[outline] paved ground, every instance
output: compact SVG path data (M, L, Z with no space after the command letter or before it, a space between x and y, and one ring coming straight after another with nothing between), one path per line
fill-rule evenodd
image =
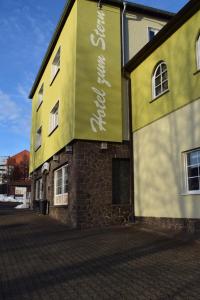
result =
M46 216L39 216L31 212L7 210L0 210L0 300L9 299L49 299L135 299L200 299L200 245L198 237L194 238L187 236L172 236L146 229L142 229L137 226L118 228L97 229L80 231L76 230L70 230L65 226L58 223Z

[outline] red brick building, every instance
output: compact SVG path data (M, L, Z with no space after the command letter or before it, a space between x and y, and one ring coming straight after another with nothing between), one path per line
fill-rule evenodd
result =
M24 195L28 196L29 193L30 195L31 185L29 175L29 163L30 155L29 151L25 150L24 150L8 158L7 163L7 171L8 169L7 176L7 194L9 195L20 196Z

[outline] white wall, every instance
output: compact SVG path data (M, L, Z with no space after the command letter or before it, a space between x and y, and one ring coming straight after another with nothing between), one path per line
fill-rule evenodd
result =
M134 150L135 206L135 210L136 216L183 218L200 218L200 195L192 195L186 194L185 181L184 156L183 152L200 147L200 99L170 114L135 132L133 136Z

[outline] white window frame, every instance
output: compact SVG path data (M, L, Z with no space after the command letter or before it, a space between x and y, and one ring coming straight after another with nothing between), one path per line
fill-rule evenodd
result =
M38 200L42 200L42 178L38 179L37 179L35 183L35 200L40 201Z
M197 70L200 70L200 34L199 34L197 39L196 42L196 56Z
M155 28L147 26L149 27L147 27L148 31L148 41L151 41L150 36L150 31L154 32L155 33L154 36L158 33L160 29Z
M41 105L43 101L44 89L44 84L42 84L38 93L38 97L37 108L37 111Z
M153 100L159 97L163 94L169 91L169 83L168 70L167 65L165 61L160 61L162 62L159 62L155 69L155 70L152 77L152 96ZM158 94L156 94L156 88L160 86L161 88L161 92ZM159 77L161 77L160 83L157 86L156 83L156 79ZM163 75L166 71L167 73L167 78L163 80ZM156 74L159 68L161 68L161 71L159 75ZM166 70L162 71L162 66L164 65L166 66ZM167 88L164 88L164 83L167 82Z
M185 167L184 165L185 171L185 185L186 193L189 194L200 194L200 170L197 171L199 172L198 176L193 176L193 177L191 176L189 177L188 170L189 167L193 166L197 166L199 170L200 166L200 159L198 164L198 162L192 165L188 165L188 154L192 153L193 152L199 152L199 160L200 158L200 148L196 149L195 149L185 152L184 155L184 161ZM189 190L189 182L188 184L189 178L196 178L194 177L198 177L199 179L199 190Z
M66 192L64 191L65 187L65 181L66 179L65 174L65 170L67 170L67 187L68 185L68 164L65 164L65 165L54 171L54 205L58 206L63 205L68 205L68 191ZM62 183L61 184L61 193L57 193L57 181L58 171L59 173L61 169L62 170L62 174L61 179Z
M60 58L61 52L61 48L60 46L53 60L51 68L51 82L53 81L57 74L60 69Z
M49 128L49 134L53 132L58 126L59 122L59 100L54 106L50 113Z
M37 129L36 133L35 144L35 151L39 148L40 148L42 141L42 126L41 126Z

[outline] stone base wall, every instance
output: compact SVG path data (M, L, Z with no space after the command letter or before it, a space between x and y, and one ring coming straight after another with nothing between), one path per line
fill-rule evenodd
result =
M121 224L125 219L128 220L132 210L130 205L118 207L112 204L112 160L115 158L129 158L130 154L129 145L127 144L108 143L108 147L106 150L102 150L99 143L95 142L77 141L74 146L75 153L76 183L77 188L76 192L77 214L77 227L82 228L88 227L103 226L111 224Z
M51 217L65 224L69 224L70 225L69 211L68 206L56 207L57 206L53 206L49 207L49 213L50 217Z
M113 225L124 225L129 223L133 221L133 211L131 206L129 205L114 205L110 204L110 205L101 204L92 206L93 205L87 204L89 205L79 205L78 208L79 213L78 218L78 228L101 227Z
M198 232L200 232L200 219L196 219L174 218L163 218L145 217L135 217L136 224L137 223L149 225L156 226L156 227L170 229L176 231L181 231L193 233Z
M108 143L108 148L104 150L101 149L101 142L75 141L71 144L73 149L72 153L67 153L65 149L56 154L58 159L56 161L52 158L48 161L50 166L49 172L45 175L41 173L41 167L32 174L32 201L34 201L35 187L35 181L40 178L46 176L43 182L46 182L43 193L43 198L47 200L49 204L49 215L54 218L63 222L74 228L84 228L126 223L132 218L132 208L131 203L127 205L113 205L112 200L112 160L115 158L129 158L130 154L129 145L126 143ZM60 207L58 206L54 206L54 171L66 163L69 165L69 184L68 205Z

